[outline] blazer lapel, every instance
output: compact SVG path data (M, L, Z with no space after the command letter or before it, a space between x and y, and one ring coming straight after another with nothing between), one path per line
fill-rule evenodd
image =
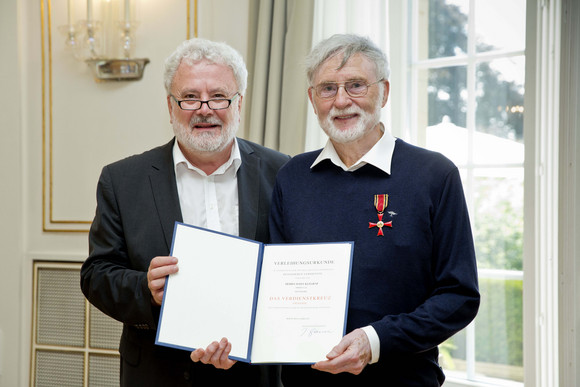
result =
M242 141L238 141L242 163L237 175L238 183L239 211L239 231L240 237L251 239L255 238L257 226L260 183L259 177L260 165L260 159L253 154L253 150L246 144Z
M151 164L149 176L156 209L163 231L167 245L169 251L172 244L175 222L177 221L182 222L182 217L176 182L172 151L174 141L172 141L161 148L160 157Z

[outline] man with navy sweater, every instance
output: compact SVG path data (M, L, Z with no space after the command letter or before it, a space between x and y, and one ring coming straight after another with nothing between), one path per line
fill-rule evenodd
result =
M369 40L355 35L335 35L318 44L307 57L308 94L321 127L330 138L324 149L296 156L283 167L278 174L272 200L270 231L271 243L310 243L354 240L354 251L346 336L333 348L329 348L327 359L310 366L285 365L282 372L283 386L441 386L445 377L438 363L438 345L469 324L477 313L480 299L472 234L459 171L452 162L440 154L416 147L393 137L380 121L380 110L387 102L389 91L389 70L387 56Z

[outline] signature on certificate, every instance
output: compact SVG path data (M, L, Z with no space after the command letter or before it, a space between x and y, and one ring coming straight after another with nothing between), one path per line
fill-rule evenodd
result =
M312 337L310 336L325 334L332 334L333 332L332 330L328 329L322 329L319 327L304 327L302 331L301 336Z

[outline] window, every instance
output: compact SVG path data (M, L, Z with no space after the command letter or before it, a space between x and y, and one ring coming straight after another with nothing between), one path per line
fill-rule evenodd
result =
M523 136L525 55L525 0L415 0L410 11L412 38L410 72L412 107L410 118L418 145L441 152L455 162L461 172L471 217L480 277L481 307L475 321L466 329L440 346L442 365L449 377L505 385L507 381L523 383L523 205L524 151Z
M439 0L373 1L364 2L317 0L315 10L313 43L334 33L351 32L367 35L388 52L391 65L391 95L382 119L393 134L418 145L441 152L454 161L461 171L472 222L479 270L482 302L478 316L470 326L440 346L441 361L448 379L445 385L522 385L524 376L523 361L523 292L524 136L523 132L526 16L526 0ZM306 150L316 149L324 145L326 140L310 108ZM381 19L357 23L370 17ZM389 39L389 32L399 39Z

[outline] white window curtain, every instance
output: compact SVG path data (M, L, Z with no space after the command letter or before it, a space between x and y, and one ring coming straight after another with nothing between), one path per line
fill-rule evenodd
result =
M388 2L384 0L314 0L314 19L312 35L312 45L316 44L322 40L338 33L353 33L371 38L374 42L386 52L389 53L388 25ZM308 109L305 147L306 151L322 148L327 140L327 136L319 127L317 118L309 104ZM390 103L387 103L387 107L382 112L382 120L389 129Z

